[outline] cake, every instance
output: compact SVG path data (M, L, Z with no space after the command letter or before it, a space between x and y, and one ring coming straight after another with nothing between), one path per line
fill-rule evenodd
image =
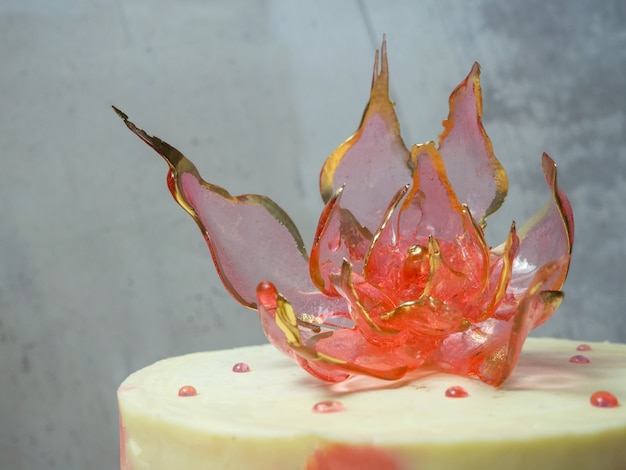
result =
M129 376L118 391L123 469L406 469L626 469L626 409L618 403L626 398L626 346L595 344L584 354L577 354L577 343L547 339L524 342L531 331L548 320L561 304L574 241L574 217L570 202L557 181L556 163L544 152L541 162L550 198L520 230L513 221L503 244L493 247L485 239L486 218L503 204L509 182L483 127L479 64L475 64L449 97L450 111L438 141L405 147L390 96L385 40L376 55L370 97L357 132L328 157L320 173L320 191L324 205L309 255L293 221L279 205L262 195L232 196L226 189L203 180L194 164L175 148L135 126L121 110L115 109L128 128L163 157L169 166L166 182L175 200L194 219L207 243L223 285L239 303L257 311L264 331L272 345L304 370L277 355L270 345L198 354L168 359Z
M160 469L343 470L352 469L423 470L446 469L504 470L579 469L626 469L626 406L600 407L591 404L592 394L605 390L622 401L626 400L626 345L590 343L590 351L577 351L578 343L566 340L528 338L518 366L502 387L495 388L475 380L439 372L399 384L373 380L368 389L353 393L347 383L326 385L303 374L299 368L268 345L192 354L164 360L128 376L118 391L121 426L121 468L125 470ZM467 397L447 397L447 388L462 387L467 393ZM196 396L178 396L183 386L194 386ZM314 412L314 404L328 402L329 413ZM233 372L233 365L246 363L251 371L244 373Z

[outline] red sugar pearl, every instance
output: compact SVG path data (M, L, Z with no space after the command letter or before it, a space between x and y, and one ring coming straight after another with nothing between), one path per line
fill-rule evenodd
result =
M346 409L341 402L337 401L333 401L329 400L330 401L322 401L317 403L312 407L312 411L316 413L329 413L343 411Z
M569 362L572 363L582 364L589 363L590 361L586 356L582 355L575 355L571 357L570 356Z
M236 363L232 368L232 371L238 373L243 373L250 372L250 368L248 364L242 362L238 362L240 363Z
M578 351L591 351L592 349L590 345L588 344L583 343L579 345L578 345L576 349Z
M598 391L591 395L590 401L593 406L605 408L611 408L619 406L619 403L617 399L612 393L605 391Z
M457 398L461 398L468 397L469 395L467 391L462 387L458 386L452 386L447 389L446 388L445 395L446 397Z
M196 391L195 387L194 387L190 385L187 385L183 386L179 389L178 394L181 397L188 397L197 395L197 391Z

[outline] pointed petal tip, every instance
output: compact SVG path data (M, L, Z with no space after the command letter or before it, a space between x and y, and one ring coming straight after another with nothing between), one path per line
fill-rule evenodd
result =
M555 197L558 197L557 176L557 166L555 162L545 151L542 155L542 160L541 162L542 170L550 188L555 193Z
M551 172L556 172L557 166L555 161L545 152L543 152L542 157L542 168L545 174L547 175L553 173Z
M565 193L558 185L557 172L557 164L545 151L542 155L542 168L547 182L553 193L554 198L566 229L568 240L570 254L574 241L574 216L571 204Z
M388 69L388 58L387 53L386 38L386 34L383 34L383 37L381 45L381 64L382 72L385 73Z
M443 131L439 137L439 149L444 159L450 180L460 200L467 203L479 224L484 227L488 216L496 211L503 203L508 191L508 179L503 167L494 154L491 142L482 124L483 108L480 74L481 69L478 62L474 62L469 73L461 83L454 89L449 98L449 115L443 122ZM475 191L477 187L486 188L481 192Z
M127 115L117 107L111 106L117 115L122 119L127 128L145 143L151 147L167 162L170 167L171 171L182 173L184 171L191 173L195 175L199 176L195 167L192 162L187 159L181 152L156 136L150 135L130 121Z
M376 50L374 63L374 67L372 81L371 98L378 96L382 97L388 100L388 83L389 75L388 60L386 42L386 35L383 35L383 38L381 48Z
M475 93L479 99L477 105L478 105L479 115L482 116L482 94L480 80L481 68L478 62L474 62L467 79L471 78L471 83L474 88ZM470 80L468 80L469 84Z
M116 113L122 120L127 121L128 119L128 115L127 115L122 111L118 108L116 106L112 105L113 110L116 112Z

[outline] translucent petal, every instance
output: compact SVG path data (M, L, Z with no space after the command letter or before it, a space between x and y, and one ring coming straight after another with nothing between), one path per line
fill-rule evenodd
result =
M519 239L516 232L515 224L513 222L506 241L498 250L492 250L489 256L489 274L487 277L487 286L481 295L467 304L465 308L465 317L472 322L481 322L495 314L497 310L504 317L506 308L500 309L502 301L505 300L508 287L511 278L513 261L519 247ZM515 304L508 310L512 316L515 311Z
M570 255L568 254L560 258L545 264L535 275L519 304L518 312L513 319L514 323L514 332L526 331L526 334L546 321L552 314L560 304L563 294L559 291L555 291L551 289L557 279L565 268L569 265ZM523 309L523 304L526 300L537 296L541 297L542 301L548 303L547 308L538 313L528 314L519 314ZM549 292L559 294L544 294Z
M441 157L432 142L413 147L412 156L416 164L412 186L401 203L398 198L403 196L404 192L398 193L389 208L383 223L375 236L366 260L364 271L367 280L383 289L394 293L393 298L399 303L416 300L424 294L448 301L453 300L460 306L463 302L481 295L487 284L489 269L489 255L481 230L474 222L468 210L459 204L447 178ZM435 237L439 247L435 253L428 249Z
M288 342L286 335L276 323L276 312L278 308L277 298L278 294L274 285L268 282L263 282L259 284L257 292L257 299L258 311L262 327L266 336L277 349L295 361L296 356Z
M405 375L412 361L416 368L423 360L404 357L402 350L398 350L401 361L386 348L379 348L367 342L355 328L331 330L321 325L307 325L300 321L289 302L279 294L271 283L260 283L258 291L259 313L264 330L271 342L280 350L295 361L308 372L324 381L335 382L342 381L354 374L362 374L389 380L395 380Z
M484 266L484 277L475 280L472 274L473 263L474 259L468 258L465 268L461 265L457 268L449 260L456 250L454 245L448 243L444 245L440 243L432 236L429 241L428 252L430 267L428 279L424 289L423 295L443 300L455 308L464 310L469 314L473 313L467 311L467 303L481 295L487 284L487 265ZM449 248L444 252L444 247ZM459 265L458 260L455 264Z
M311 365L315 368L322 368L327 370L329 365L334 365L351 374L363 374L387 380L396 380L403 377L408 371L418 367L424 362L424 358L407 356L402 347L391 349L375 345L367 341L357 330L337 330L327 335L315 335L306 345L315 351L318 357L331 359L326 359Z
M483 226L485 217L494 212L502 205L508 190L508 183L506 173L493 152L491 143L482 125L482 96L479 77L481 68L475 63L466 79L454 90L449 100L450 111L448 117L444 122L444 130L439 139L439 150L444 160L448 175L459 201L468 206L475 220Z
M514 295L518 295L524 291L537 272L544 264L571 254L574 236L574 220L571 205L566 196L557 183L556 163L544 152L542 160L542 165L546 180L552 193L552 199L527 222L520 229L520 244L519 251L514 261L510 290ZM560 290L565 281L569 267L569 263L565 263L546 289L551 290Z
M416 164L412 186L401 208L400 223L400 236L416 243L424 244L431 235L441 240L452 241L458 236L462 235L464 228L461 214L463 209L450 185L442 158L432 142L412 147L412 156Z
M321 215L311 252L310 267L311 277L318 288L328 295L337 295L335 290L330 280L331 276L340 274L343 259L349 259L355 272L362 272L364 259L373 237L372 233L360 224L348 209L343 208L341 204L342 188L327 203Z
M320 175L320 189L324 201L328 201L336 191L344 185L343 204L351 210L355 218L365 227L373 233L379 225L387 205L397 190L411 181L412 166L409 153L402 140L398 121L388 94L388 66L385 40L383 40L380 55L381 66L379 71L379 53L376 54L370 100L366 108L359 128L356 133L334 151L325 162Z
M379 319L382 314L391 310L395 307L394 303L383 291L368 283L360 276L353 272L351 264L344 259L340 275L333 278L335 288L346 300L350 307L350 313L355 326L363 337L372 344L389 346L393 344L398 344L402 342L402 336L398 336L398 331L381 325Z
M405 259L413 241L404 237L400 237L399 217L400 213L400 205L410 187L407 185L398 191L387 208L384 218L373 239L365 259L363 273L367 282L378 287L387 292L396 293L400 291L405 283L402 274ZM415 278L410 280L415 285Z
M260 280L268 280L278 285L281 291L292 298L298 298L303 294L317 292L309 276L308 258L301 238L294 224L287 214L268 197L256 195L231 196L225 189L204 181L191 161L176 149L158 138L149 135L134 125L123 112L116 110L129 129L161 155L169 165L168 184L174 198L194 219L200 228L210 249L215 265L224 284L234 298L248 307L255 308L256 288Z
M409 331L409 342L417 338L420 348L431 350L426 344L431 341L434 348L434 342L440 338L460 328L463 322L463 312L456 310L445 302L432 297L424 297L418 300L405 303L395 308L381 317L392 328L401 331Z
M495 386L501 385L510 374L517 363L524 342L529 332L545 321L558 307L563 297L561 292L544 289L551 284L555 275L567 260L561 259L545 266L536 273L527 292L518 304L512 320L500 320L494 317L472 325L465 331L452 334L445 339L433 359L437 366L447 372L478 378L486 383Z
M483 363L479 370L479 378L490 385L499 386L506 380L517 364L524 343L530 331L541 324L550 317L562 302L563 294L559 291L544 290L550 283L555 271L559 270L562 261L558 261L551 265L547 265L538 272L533 281L532 286L519 304L516 314L512 322L507 322L506 327L501 329L501 334L494 335L495 345L501 336L506 342L501 354L496 354Z
M274 346L305 369L322 380L333 382L339 382L348 378L349 374L336 367L331 367L319 370L309 363L317 360L315 352L304 346L304 342L316 334L333 334L329 330L319 325L306 324L298 319L290 303L279 294L274 285L268 282L261 282L258 287L257 294L259 315L263 329L267 337Z

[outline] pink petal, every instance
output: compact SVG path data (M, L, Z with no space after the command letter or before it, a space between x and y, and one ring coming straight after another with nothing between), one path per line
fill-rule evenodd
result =
M401 208L400 220L401 230L400 236L416 243L425 244L431 235L439 240L452 241L464 233L464 225L462 215L463 210L448 179L442 158L432 142L414 146L411 153L416 165L412 186Z
M387 208L383 219L365 259L363 271L365 279L371 284L377 286L385 292L396 293L403 289L407 282L414 286L418 284L417 276L412 276L408 280L404 278L404 264L407 257L407 251L413 246L413 241L400 236L399 218L400 214L400 205L408 192L410 186L406 185L398 191ZM416 297L420 293L427 276L427 267L421 287L417 286ZM411 269L411 275L417 270Z
M545 266L537 272L530 284L529 289L518 304L515 314L511 320L501 320L494 317L473 325L465 331L452 334L443 341L439 350L432 358L439 368L447 372L475 377L493 386L500 386L510 374L517 363L524 342L530 331L545 321L558 307L563 297L561 292L545 290L551 283L555 275L568 260L562 259Z
M266 336L273 345L280 351L296 362L296 356L288 342L285 334L277 324L275 319L278 306L277 300L279 295L274 285L268 282L263 282L259 284L257 291L257 308L262 327Z
M331 330L322 325L306 324L298 320L290 304L279 294L271 283L260 283L258 290L259 313L264 330L271 342L280 350L295 361L309 373L323 380L331 382L340 382L354 374L362 374L389 380L395 380L405 375L409 368L406 362L412 362L416 368L424 359L407 358L401 349L396 354L390 354L389 348L380 348L367 342L356 328Z
M570 255L574 237L574 222L571 204L557 183L557 174L555 162L544 152L542 160L542 167L549 187L552 193L552 199L531 218L520 230L521 241L518 254L514 260L512 278L510 288L511 293L518 295L526 289L529 283L541 267L547 263ZM565 281L569 266L569 262L564 264L546 289L551 290L559 290Z
M342 188L327 202L321 216L311 252L310 267L310 274L317 288L328 295L338 295L332 285L330 278L340 274L343 260L348 258L356 272L362 272L363 266L363 261L368 250L373 236L371 232L359 224L350 211L341 206Z
M463 322L464 311L456 309L445 302L429 296L426 296L414 301L405 303L382 316L391 328L408 332L408 338L406 342L412 345L415 350L420 350L423 355L433 349L442 337L460 328Z
M333 278L336 291L345 298L350 307L350 314L356 328L362 336L370 342L387 346L400 344L403 340L403 335L398 335L399 331L382 326L379 317L383 314L392 310L395 306L392 300L381 290L370 284L357 274L353 272L351 264L346 260L342 264L341 274Z
M545 322L556 310L562 301L564 295L559 291L544 290L550 285L555 273L561 269L563 263L568 263L567 256L566 258L550 263L537 272L526 295L522 299L512 321L507 322L507 328L502 329L502 338L506 340L505 353L492 357L480 367L480 379L491 385L498 386L506 380L517 364L524 343L530 331ZM504 331L509 331L505 336Z
M468 303L465 307L465 314L467 319L474 323L483 321L498 313L498 319L507 319L515 313L516 305L514 297L507 299L506 295L512 273L513 260L516 255L519 248L519 239L516 232L515 224L513 222L506 242L496 250L492 250L489 256L489 273L487 279L487 286L480 296ZM513 301L509 304L507 300Z
M404 196L405 190L396 195L366 257L365 276L368 281L393 294L398 304L418 299L423 294L448 302L453 302L456 307L482 294L487 285L489 255L481 230L474 222L467 209L459 204L447 178L441 157L432 142L412 148L412 156L416 164L412 186L401 203L398 198ZM430 249L435 238L437 245L437 253Z
M321 333L325 335L332 333L318 325L312 324L305 324L297 319L291 305L277 291L274 285L268 282L261 282L258 287L257 294L259 315L264 332L272 344L280 351L296 362L304 369L322 380L333 382L340 382L351 376L340 368L332 367L320 369L316 367L315 363L318 359L314 351L304 346L304 342L317 333Z
M426 297L397 306L387 296L388 292L384 292L368 283L360 276L352 271L349 263L344 261L341 276L335 279L337 291L350 303L350 310L355 327L359 334L367 343L387 350L398 364L404 364L414 368L417 360L421 364L437 346L443 336L453 330L459 329L463 321L462 312L455 310L444 302L430 297ZM373 352L374 356L369 363L371 367L374 362L384 362L379 352ZM361 354L364 350L363 346L352 346ZM365 361L364 355L360 361Z
M252 195L232 197L220 188L206 183L193 173L185 172L178 177L177 181L184 198L192 208L211 251L215 264L224 283L233 296L247 305L254 307L255 291L259 281L266 280L276 284L284 295L290 296L297 292L312 292L316 290L308 276L308 259L297 230L286 214L270 200L262 196Z
M373 344L367 341L355 328L351 330L337 330L328 335L318 335L314 337L307 343L307 347L324 356L333 358L334 362L326 361L314 363L310 362L311 369L318 374L322 371L326 372L330 369L339 369L352 374L362 374L387 380L396 380L403 377L408 371L416 368L423 364L425 358L410 356L401 348L390 349Z
M319 295L309 276L307 255L301 238L293 222L283 210L267 197L258 195L231 196L225 189L206 182L201 178L195 166L178 150L156 137L150 136L130 122L125 114L116 110L129 129L161 155L169 165L168 184L174 198L194 219L200 228L209 247L218 272L225 286L234 298L246 306L255 308L256 288L261 279L276 283L281 291L292 298L303 308L315 308L309 312L316 315L326 313L326 301L316 307L307 297Z
M342 197L344 207L349 207L358 222L372 232L378 228L387 205L397 190L411 181L412 166L409 154L401 138L398 121L388 94L388 67L385 41L383 40L380 56L381 66L379 71L379 54L377 50L374 68L374 73L370 99L357 132L329 156L322 169L320 177L320 189L324 201L328 201L337 190L345 185L344 193Z
M444 122L444 130L439 139L439 150L444 160L449 179L460 202L468 205L474 219L483 226L485 217L496 211L502 204L508 190L507 175L493 152L491 143L482 126L482 96L479 78L480 72L479 64L475 63L467 77L454 91L449 100L450 111L448 117Z

